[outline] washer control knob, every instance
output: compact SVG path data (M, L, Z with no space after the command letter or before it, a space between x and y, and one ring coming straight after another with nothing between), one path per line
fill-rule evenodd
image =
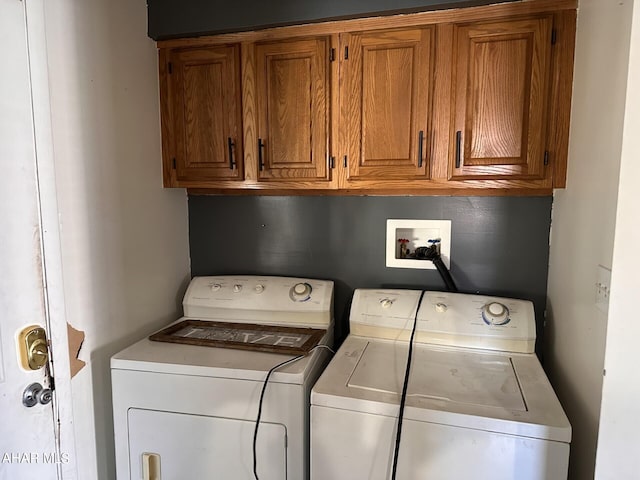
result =
M482 309L482 315L484 322L490 325L505 325L510 321L508 308L504 304L497 302L492 302L485 305Z
M265 288L264 285L260 284L257 284L254 288L255 292L258 294L259 294L263 292Z
M388 298L385 298L380 300L380 304L382 307L383 308L389 308L393 305L394 301Z
M437 303L436 305L435 303L435 308L436 312L441 313L442 313L446 312L448 308L446 304L442 303Z
M242 289L242 285L240 284L235 284L233 287L233 291L234 293L238 293L241 292Z
M290 298L295 301L301 302L309 299L312 291L312 287L307 283L301 283L303 282L295 284L290 291Z
M216 284L211 284L210 287L213 292L219 291L221 289L221 285L218 283L214 283Z

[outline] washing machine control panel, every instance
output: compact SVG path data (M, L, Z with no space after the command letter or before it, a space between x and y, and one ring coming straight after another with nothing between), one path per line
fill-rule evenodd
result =
M416 319L416 341L444 345L532 353L534 349L536 336L534 308L531 301L499 297L443 292L434 292L426 291L420 302L421 291L411 290L360 289L355 292L351 310L350 323L352 332L364 336L382 337L392 339L406 339ZM419 302L421 307L415 315Z
M332 320L333 292L333 282L329 281L303 278L240 275L238 276L214 276L193 278L184 296L183 304L185 317L222 320L251 323L314 325L319 326L326 325Z

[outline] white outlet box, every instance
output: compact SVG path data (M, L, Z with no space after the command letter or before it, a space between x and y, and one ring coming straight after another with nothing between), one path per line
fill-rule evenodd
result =
M405 244L408 251L408 257L419 247L426 247L430 245L429 240L440 239L440 253L444 264L450 269L451 231L451 220L420 220L398 219L387 219L386 257L386 267L398 268L436 269L430 260L417 260L412 258L403 258L401 252L401 239L408 240Z
M598 264L598 266L596 285L596 297L595 301L596 307L604 313L608 313L609 301L611 290L611 270L608 268Z

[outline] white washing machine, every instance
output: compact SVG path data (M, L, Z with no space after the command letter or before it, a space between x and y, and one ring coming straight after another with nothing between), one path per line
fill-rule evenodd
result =
M253 479L253 439L261 391L268 371L293 355L266 352L158 342L145 338L112 357L111 362L117 480ZM333 282L310 279L256 276L194 277L187 290L183 303L185 317L179 320L192 319L323 329L327 331L318 344L331 345L333 340L332 328ZM307 356L272 373L265 391L256 449L257 470L260 480L306 479L309 475L309 391L330 359L329 349L316 348Z
M464 294L425 292L417 317L417 322L398 460L398 479L471 480L566 480L571 434L571 426L534 352L535 324L533 305L528 301ZM391 471L400 399L406 366L409 340L421 292L402 290L356 290L352 304L349 335L311 391L311 480L389 480Z

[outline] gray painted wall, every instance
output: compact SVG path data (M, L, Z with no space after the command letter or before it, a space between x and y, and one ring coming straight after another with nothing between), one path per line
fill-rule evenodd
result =
M251 196L193 196L189 198L189 216L192 275L223 274L249 274L298 276L333 280L336 285L335 300L337 331L339 338L347 333L349 303L355 288L366 287L418 288L446 290L437 271L390 268L385 267L386 219L452 219L451 273L460 291L528 299L534 301L540 339L546 296L550 220L552 197L367 197L309 196L273 197Z
M228 1L214 0L148 0L148 35L155 40L177 37L186 37L225 32L250 30L268 27L312 22L316 21L419 11L505 2L514 0L281 0L277 1L249 0Z

